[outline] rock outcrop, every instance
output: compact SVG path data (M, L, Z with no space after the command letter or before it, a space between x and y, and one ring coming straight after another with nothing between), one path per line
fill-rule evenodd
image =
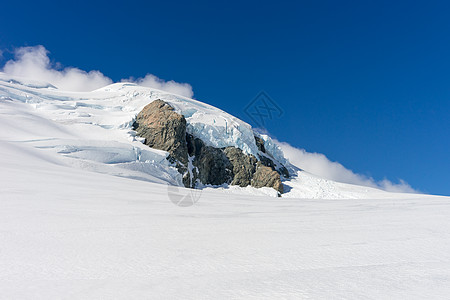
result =
M265 147L264 144L264 140L262 138L255 136L254 135L256 145L257 145L258 150L262 152L262 153L266 153Z
M203 141L188 134L187 137L187 147L189 156L194 158L193 159L192 163L195 168L195 172L193 172L193 184L198 178L202 184L219 185L232 182L233 177L233 167L229 160L221 149L205 145Z
M283 192L283 186L280 178L280 174L274 170L269 167L265 166L259 161L257 165L256 171L253 175L251 183L252 186L257 188L266 187L271 187L278 191L281 195Z
M257 160L255 156L251 155L247 155L243 153L241 149L234 147L226 147L223 151L228 159L231 163L234 176L231 185L238 185L242 187L245 187L251 184L252 179L256 169Z
M277 166L274 162L266 152L264 145L264 140L259 137L255 136L255 141L257 146L260 153L258 157L261 163L265 166L269 167L273 170L277 172L284 177L287 178L290 176L288 170L282 165Z
M144 108L137 116L133 126L139 136L145 138L145 144L153 148L167 151L170 155L171 160L180 162L185 166L187 166L188 160L186 138L186 121L184 117L174 111L173 107L161 100L156 100L144 107Z
M284 166L278 167L266 152L263 139L255 136L255 142L260 152L258 158L250 154L246 154L240 149L235 147L215 148L207 145L200 139L186 133L186 119L180 114L176 113L170 105L161 100L156 100L146 106L137 116L133 127L139 136L145 138L144 143L153 148L169 152L168 160L175 164L178 170L183 176L183 184L187 187L195 188L197 182L208 185L215 185L230 184L245 187L250 185L257 188L264 187L271 187L283 194L283 187L280 174L287 178L289 174Z

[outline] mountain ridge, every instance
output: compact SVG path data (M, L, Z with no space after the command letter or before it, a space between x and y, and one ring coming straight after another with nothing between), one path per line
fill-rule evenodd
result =
M284 190L283 197L304 198L366 198L375 194L385 197L390 194L377 189L340 183L320 178L299 169L287 162L282 152L269 136L256 133L249 124L219 109L200 101L129 83L117 83L89 92L67 92L56 89L47 84L0 74L0 102L14 104L17 111L13 113L19 118L32 115L43 121L33 121L37 125L34 129L28 121L19 125L29 127L30 136L44 135L46 140L31 139L18 132L13 139L26 141L37 149L50 152L57 158L75 167L113 175L183 186L183 180L176 168L166 160L167 152L148 148L132 128L139 112L147 105L157 99L162 99L173 107L174 111L184 116L186 120L186 132L204 141L207 146L218 148L235 147L240 149L246 154L251 154L257 157L260 152L255 141L255 135L263 140L265 149L278 162L286 167L291 176L282 180ZM227 183L215 188L233 192L278 195L275 190L244 188L233 188ZM37 131L43 123L52 128L47 135ZM17 124L17 120L11 120L4 125L18 131L13 124ZM57 128L67 133L50 134ZM207 184L198 187L204 189L214 188Z

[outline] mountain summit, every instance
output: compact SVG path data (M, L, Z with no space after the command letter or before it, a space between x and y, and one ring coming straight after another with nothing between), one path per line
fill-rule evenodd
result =
M46 83L33 81L0 73L0 102L2 106L15 112L2 118L5 138L23 142L40 153L44 153L60 163L81 169L117 176L153 182L199 189L218 189L235 193L263 194L276 196L302 198L349 198L386 197L389 193L371 188L334 182L310 174L289 163L281 150L269 136L257 132L247 123L217 108L202 102L159 90L128 83L116 83L91 92L66 92Z

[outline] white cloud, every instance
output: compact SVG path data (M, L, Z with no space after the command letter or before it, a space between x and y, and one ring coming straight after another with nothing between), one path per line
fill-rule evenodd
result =
M192 98L193 94L192 86L187 83L178 83L172 80L168 81L165 81L152 74L147 74L144 78L140 78L136 79L132 78L123 80L124 81L134 82L135 83L142 86L149 87L162 90L171 93L180 95L185 97Z
M9 75L25 77L40 81L44 81L64 90L71 91L91 91L113 83L111 79L103 74L99 71L91 71L87 72L77 68L69 67L62 69L59 63L52 64L48 55L49 53L43 45L31 47L23 47L15 49L14 54L14 60L8 60L1 71ZM192 87L186 83L178 83L174 81L165 81L152 74L148 74L143 78L123 80L124 81L133 82L143 86L155 88L180 95L192 98L193 94Z
M363 175L355 173L337 162L330 161L325 155L318 153L310 153L304 150L293 147L287 143L275 141L283 151L285 156L290 162L292 164L304 170L321 177L340 182L379 188L391 192L397 192L418 193L410 185L400 178L399 183L394 183L386 179L377 182L373 178Z
M105 76L100 71L93 71L87 72L76 68L70 67L60 70L51 64L48 56L48 52L42 45L32 47L25 47L17 48L14 53L16 59L7 61L3 69L4 73L17 76L27 77L35 80L44 81L50 83L58 88L70 91L90 91L107 85L112 83L111 79Z

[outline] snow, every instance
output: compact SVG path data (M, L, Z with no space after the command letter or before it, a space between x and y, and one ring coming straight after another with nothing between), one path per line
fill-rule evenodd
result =
M20 143L2 141L0 207L0 299L86 299L174 298L193 299L206 298L227 299L294 299L305 298L322 299L385 298L432 299L446 298L450 290L450 205L449 198L420 195L404 195L395 199L325 200L285 199L221 193L216 191L203 191L198 202L190 207L178 207L172 203L166 186L158 184L90 172L62 165L47 156L48 152Z
M197 114L198 126L208 125L216 109L194 100L183 105L180 97L128 84L117 84L89 93L69 93L22 80L0 82L0 299L211 299L355 299L446 299L450 291L450 197L411 194L389 193L370 188L338 183L297 170L298 174L284 182L287 192L282 198L273 197L273 189L227 187L192 190L171 186L180 183L179 173L166 160L166 152L148 148L135 137L131 129L132 120L142 107L158 97L174 98L169 102L191 117ZM224 113L227 130L240 130L240 141L228 141L245 145L246 126ZM173 203L185 197L191 197L193 205L182 207ZM218 130L207 134L212 143ZM216 123L225 125L218 113Z
M68 92L52 88L45 88L48 84L0 74L0 93L3 115L0 124L4 130L0 136L15 141L24 141L36 148L45 149L64 161L65 164L91 171L160 183L182 185L182 177L166 159L167 153L143 145L143 139L136 136L131 127L136 116L144 106L156 99L161 99L171 104L177 112L182 113L186 118L188 132L203 139L206 144L216 147L234 146L257 156L259 152L254 139L255 134L263 139L267 153L278 162L286 166L292 175L299 171L285 159L281 150L268 135L255 133L250 125L220 110L205 103L130 83L116 83L92 92ZM302 171L284 182L287 192L282 197L309 198L367 198L367 188L347 185L321 179ZM277 196L271 190L225 186L220 189L235 193L266 195Z
M187 123L187 132L203 140L209 146L220 148L232 146L242 149L246 153L256 155L258 152L254 139L253 131L250 125L223 111L207 104L195 100L161 91L154 89L141 87L131 84L117 84L106 87L107 91L121 90L126 91L134 96L134 100L145 99L148 103L157 99L161 99L167 102L174 108L176 112L185 116ZM137 106L139 112L142 108L141 106ZM133 103L129 103L126 105L133 105Z
M268 135L264 134L260 134L256 132L254 134L264 140L264 147L267 153L269 153L275 160L275 162L279 162L290 170L292 170L296 167L291 166L285 157L280 147L277 145L275 143Z

